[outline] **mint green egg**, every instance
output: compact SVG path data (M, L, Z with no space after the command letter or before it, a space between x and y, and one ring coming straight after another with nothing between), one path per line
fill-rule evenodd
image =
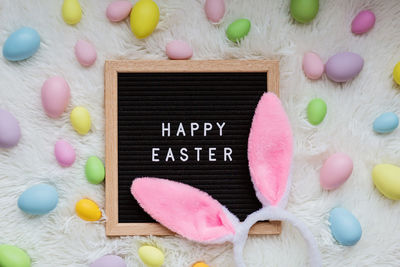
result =
M319 8L319 0L291 0L290 7L290 11L293 18L297 21L301 23L307 23L313 20L316 16L318 12Z
M242 40L249 33L251 26L251 22L247 19L238 19L231 23L228 27L226 31L226 35L229 40L236 43Z
M102 162L99 158L95 156L91 156L87 161L85 167L85 171L86 177L89 182L93 184L98 184L102 182L104 180L105 176L105 171L104 166Z
M327 106L324 100L323 100L319 98L314 98L316 99L311 100L308 105L307 108L307 117L309 122L313 125L317 125L321 123L325 117L327 112Z
M31 262L30 258L27 254L26 252L19 248L11 245L0 245L0 267L29 267L31 266Z

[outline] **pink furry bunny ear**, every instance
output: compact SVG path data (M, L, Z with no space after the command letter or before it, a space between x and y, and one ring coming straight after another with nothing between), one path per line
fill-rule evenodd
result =
M235 233L234 226L228 216L232 219L236 218L225 209L221 204L206 193L199 190L188 185L164 179L150 178L137 178L132 182L131 192L143 209L153 218L166 227L182 236L195 241L213 243L230 241Z
M289 177L292 157L293 144L292 133L288 118L284 110L278 97L271 93L265 93L261 98L256 109L251 128L248 141L248 153L249 167L252 180L255 187L257 196L264 206L271 205L275 206L280 204L287 191Z

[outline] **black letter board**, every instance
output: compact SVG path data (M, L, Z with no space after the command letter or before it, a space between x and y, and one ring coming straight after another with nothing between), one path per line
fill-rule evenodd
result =
M156 225L153 219L144 212L130 193L130 187L134 178L147 176L170 179L188 184L207 192L224 205L242 221L247 215L259 209L261 205L256 196L249 175L247 155L247 142L252 120L256 106L262 94L268 90L277 93L277 61L238 61L114 61L106 63L106 91L105 95L106 115L106 190L107 231L108 235L145 234L171 234L164 228ZM279 232L279 225L265 222L256 233L270 233Z

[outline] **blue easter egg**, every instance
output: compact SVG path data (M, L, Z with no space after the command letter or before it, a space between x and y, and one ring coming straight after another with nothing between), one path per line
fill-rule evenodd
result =
M348 246L352 246L356 244L360 240L362 233L362 229L360 224L356 217L349 211L340 207L338 207L331 210L329 219L331 232L333 236L341 245Z
M373 130L378 133L389 133L396 129L399 125L399 121L398 117L395 113L391 112L386 112L376 118L373 124Z
M31 187L22 193L18 200L18 207L23 211L29 214L36 215L40 215L48 213L56 207L58 202L58 194L56 190L53 186L46 184L39 184Z
M3 55L7 60L12 61L17 61L24 60L32 56L39 49L40 43L40 37L37 31L29 27L22 27L16 31L11 34L6 41L3 47Z

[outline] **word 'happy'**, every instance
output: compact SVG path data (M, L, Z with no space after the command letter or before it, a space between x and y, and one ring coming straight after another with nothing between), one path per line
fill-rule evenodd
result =
M166 162L170 161L173 162L179 160L185 162L193 158L197 161L207 158L210 161L217 161L218 156L225 161L232 161L232 156L233 150L229 147L225 147L217 149L216 147L204 147L196 146L191 148L183 147L179 149L173 149L170 147L163 151L158 147L152 148L152 162L158 162L161 160ZM210 136L223 136L223 130L226 124L225 122L216 122L215 124L207 122L200 124L196 122L192 122L185 127L182 122L178 124L176 128L172 129L171 124L162 122L161 125L161 137L168 137L174 136L179 137L188 137L201 136L205 137Z

